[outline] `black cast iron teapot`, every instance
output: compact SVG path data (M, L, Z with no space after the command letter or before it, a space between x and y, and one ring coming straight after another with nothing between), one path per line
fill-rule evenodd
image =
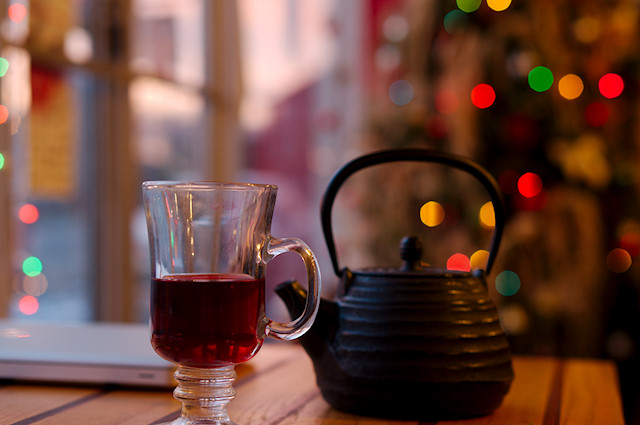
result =
M383 418L422 420L455 419L489 414L499 406L510 387L513 375L509 345L500 325L496 308L488 294L486 276L494 262L505 221L502 197L494 178L475 162L463 157L432 150L411 149L383 151L362 156L348 163L334 175L325 194L321 210L322 225L334 269L340 279L337 301L322 300L314 325L300 340L313 362L318 385L325 400L333 407L350 413ZM331 210L339 188L349 176L365 167L395 161L422 161L440 163L466 171L478 179L490 194L494 207L496 222L486 270L467 272L445 270L420 266L420 243L414 238L405 238L401 245L402 267L395 269L369 268L355 271L339 267L332 230ZM280 284L276 290L293 317L297 317L305 304L305 291L297 281Z

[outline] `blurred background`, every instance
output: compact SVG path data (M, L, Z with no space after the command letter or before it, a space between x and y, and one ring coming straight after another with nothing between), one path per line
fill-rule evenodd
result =
M237 181L278 184L279 190L272 234L302 237L320 257L325 297L332 297L336 282L320 226L319 204L332 175L344 163L364 153L387 148L425 147L472 157L494 175L505 195L508 220L496 264L489 277L490 290L515 353L607 358L618 363L627 423L639 424L640 264L639 86L640 68L638 3L631 0L513 0L181 0L0 0L0 318L53 321L147 321L149 273L146 227L140 194L140 182L153 179ZM440 166L414 163L380 165L359 173L342 187L332 215L341 265L352 267L399 266L397 247L402 235L419 234L425 246L424 261L441 268L469 270L485 263L494 226L493 206L481 187L470 177ZM269 268L269 286L300 274L298 258L278 258ZM284 313L277 300L269 298L267 308L273 317Z

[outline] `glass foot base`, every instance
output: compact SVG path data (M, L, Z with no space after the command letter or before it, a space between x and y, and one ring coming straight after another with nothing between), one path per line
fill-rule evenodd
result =
M183 403L181 416L166 425L194 425L198 424L219 425L238 425L228 418L227 405L235 396L236 392L232 385L236 379L236 373L233 366L205 369L179 366L174 375L179 384L174 391L174 397Z

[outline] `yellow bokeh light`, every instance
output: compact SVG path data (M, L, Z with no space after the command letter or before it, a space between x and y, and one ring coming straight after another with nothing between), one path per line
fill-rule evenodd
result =
M482 226L487 228L491 228L495 227L495 214L492 202L490 201L483 205L480 209L479 216L479 220Z
M497 11L503 11L507 9L511 4L511 0L487 0L487 4L492 10Z
M489 252L485 250L479 250L474 253L470 256L471 269L481 269L486 270L489 256Z
M437 202L433 201L429 201L422 206L420 210L420 219L426 226L433 227L437 226L443 222L445 215L444 208Z
M579 41L583 43L590 43L595 41L600 36L601 32L601 25L600 21L596 18L587 16L588 17L583 17L577 20L573 26L573 31L575 38Z
M560 95L566 99L570 100L578 98L583 92L584 86L582 79L578 76L574 74L567 74L560 79L558 83L558 88Z

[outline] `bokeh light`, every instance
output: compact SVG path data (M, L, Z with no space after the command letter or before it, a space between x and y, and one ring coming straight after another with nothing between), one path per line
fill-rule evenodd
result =
M608 107L603 102L595 101L586 106L585 111L585 119L588 125L592 127L600 127L604 125L608 122L610 116L610 112Z
M23 262L22 267L23 273L29 276L33 277L38 275L42 272L43 268L42 264L39 258L32 256L27 258Z
M24 20L28 12L27 8L23 4L17 3L13 3L8 8L8 16L11 21L15 23L19 23Z
M464 12L469 13L476 11L480 6L481 4L481 0L456 0L456 5L457 3L458 8Z
M389 96L391 101L395 104L401 106L405 105L411 102L413 98L414 94L414 90L412 85L408 81L402 80L397 80L392 83L389 88Z
M2 57L0 57L0 77L4 77L8 71L9 66L9 62L6 58Z
M518 303L513 302L511 303L506 303L502 305L499 312L500 322L506 334L511 335L517 335L524 334L530 327L531 323L529 316L524 307Z
M495 213L493 205L491 201L484 203L480 209L479 216L479 220L482 226L487 228L491 228L495 227Z
M622 92L624 88L624 82L621 76L617 74L613 73L608 73L601 77L598 84L599 90L602 95L607 98L611 99L619 96Z
M30 224L34 223L38 220L39 214L37 207L31 204L24 204L19 210L18 214L19 218L22 222L26 224Z
M3 105L0 105L0 124L3 124L8 120L9 116L9 111L7 107Z
M495 283L495 287L498 293L504 296L511 296L516 294L519 290L521 286L521 282L519 276L514 272L509 270L505 270L500 273L496 276Z
M63 50L66 57L72 62L81 64L89 61L93 56L93 42L91 36L88 31L80 27L76 27L68 30L64 38Z
M500 12L506 10L511 4L511 0L487 0L487 4L492 10Z
M467 272L471 270L471 263L469 257L461 253L456 253L451 256L447 261L447 270L463 271Z
M612 249L607 255L606 260L607 268L614 273L624 273L631 267L632 263L632 259L629 253L625 249L619 248Z
M593 42L600 36L601 32L601 26L600 21L598 18L586 16L579 19L574 23L573 28L573 32L576 39L584 44Z
M518 171L511 169L507 169L501 173L498 177L498 183L502 191L506 194L515 194L517 191L517 183L519 176Z
M537 66L530 71L528 75L528 82L530 87L534 90L538 92L543 92L551 88L554 80L553 75L550 69L546 67L542 66Z
M558 90L561 96L569 100L575 99L579 97L582 93L584 89L584 84L581 78L574 74L567 74L560 79L558 83Z
M543 186L541 178L535 173L527 172L521 176L518 180L518 190L521 195L527 198L532 198L538 195L542 190Z
M1 152L0 154L0 169L1 171L4 167L5 163L5 159L3 154Z
M48 281L44 274L41 273L36 276L24 276L22 280L22 291L28 295L39 296L45 293L48 287Z
M20 312L26 315L33 315L38 311L39 307L39 302L34 296L30 295L24 295L19 301L18 307Z
M481 269L486 270L490 253L485 250L478 250L471 255L470 259L470 263L471 269Z
M457 110L459 106L459 100L457 95L453 90L443 89L438 92L435 97L435 107L438 112L445 115L451 114Z
M483 83L476 86L472 89L471 96L471 100L474 106L483 109L490 107L494 102L496 98L495 92L492 86Z
M466 13L460 10L456 9L451 11L445 15L444 20L444 26L445 30L450 34L455 34L460 28L464 28L468 22L468 18Z
M383 25L383 33L388 40L394 42L399 42L403 40L408 35L409 31L409 24L407 20L404 16L400 15L391 15L384 20Z
M420 219L426 226L430 227L434 227L440 225L444 219L445 215L444 207L437 202L433 201L429 201L422 206L420 210Z

